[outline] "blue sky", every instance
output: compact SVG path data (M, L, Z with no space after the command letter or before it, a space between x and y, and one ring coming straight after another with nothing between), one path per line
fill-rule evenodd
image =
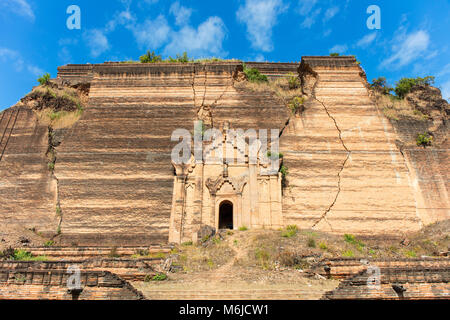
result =
M98 63L109 61L136 59L148 49L154 50L165 57L186 51L194 58L207 57L237 58L243 60L284 62L299 61L304 55L327 55L331 52L356 55L366 72L369 80L379 76L385 76L391 84L403 77L436 75L436 85L442 89L445 98L450 98L450 0L417 1L335 0L231 0L227 1L163 0L69 0L0 0L0 110L13 105L35 85L38 76L48 71L55 78L58 66L70 63ZM65 24L69 16L66 11L70 5L78 5L81 10L81 30L69 30ZM378 5L381 10L381 30L369 30L366 23L370 15L365 12L370 5Z

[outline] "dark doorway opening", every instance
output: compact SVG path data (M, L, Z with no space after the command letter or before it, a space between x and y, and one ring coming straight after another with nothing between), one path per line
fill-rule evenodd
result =
M219 213L219 229L233 229L233 205L230 201L225 201L220 204Z

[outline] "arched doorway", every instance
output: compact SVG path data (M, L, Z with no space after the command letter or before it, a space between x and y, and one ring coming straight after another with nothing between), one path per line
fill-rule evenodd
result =
M219 229L233 229L233 204L229 201L224 201L220 204L219 211Z

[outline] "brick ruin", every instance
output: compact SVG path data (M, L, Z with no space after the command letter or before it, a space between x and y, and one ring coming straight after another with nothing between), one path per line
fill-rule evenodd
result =
M241 62L136 64L114 63L63 66L58 68L58 82L90 85L89 102L80 119L71 128L54 130L57 140L55 169L48 171L49 128L39 122L33 111L17 105L0 113L0 220L2 224L17 225L55 239L62 250L83 246L96 248L102 246L134 247L197 241L203 228L278 228L289 225L341 234L348 233L364 236L397 236L420 229L425 225L450 218L448 191L449 182L448 139L426 149L399 143L414 140L417 133L425 131L429 123L395 123L388 120L376 106L370 95L364 72L353 57L303 57L301 63L245 63L273 79L297 73L307 98L302 114L293 114L282 101L269 92L258 92L236 85L243 70ZM287 185L283 187L281 173L264 174L262 164L225 165L221 163L203 161L182 166L171 163L171 152L177 142L170 141L172 132L180 127L193 132L195 120L203 120L208 126L223 131L227 128L279 130L283 164L288 168ZM248 160L248 150L241 150L225 137L220 146L231 144L236 153ZM2 283L10 283L10 271L3 267ZM444 124L438 133L446 137L448 123ZM218 149L210 146L204 153L211 156ZM94 274L98 279L109 279L107 274ZM54 297L63 297L63 293L55 289ZM55 214L56 205L60 207L60 214ZM100 288L100 280L91 288Z

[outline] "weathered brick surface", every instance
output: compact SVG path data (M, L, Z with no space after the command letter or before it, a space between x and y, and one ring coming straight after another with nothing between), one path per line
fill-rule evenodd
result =
M338 279L344 279L355 275L365 270L370 266L375 266L381 268L396 269L394 268L405 269L412 269L416 268L423 269L446 269L450 270L450 260L447 258L434 258L422 259L418 258L412 259L376 259L372 260L349 258L338 258L336 259L327 259L312 267L309 271L327 277Z
M141 251L145 251L151 254L158 253L166 254L173 248L167 245L149 245L151 246L117 247L54 247L56 246L48 247L27 247L22 249L30 252L36 256L44 256L50 259L62 259L60 258L69 259L103 258L109 256L113 253L119 256L131 256Z
M164 259L159 258L137 259L113 259L101 258L85 260L69 260L65 258L63 260L47 261L4 261L0 262L0 270L26 270L30 271L53 270L68 270L69 267L76 266L84 272L97 271L107 271L117 275L124 280L137 281L144 281L146 276L153 276L158 272L154 271L163 263Z
M19 226L26 228L35 228L44 233L55 233L57 226L57 219L55 211L56 183L51 177L48 167L48 161L45 155L48 147L48 128L39 123L33 111L19 106L4 110L0 115L0 223Z
M372 285L368 285L368 280L372 280L373 274L363 271L356 275L342 282L338 288L324 295L324 299L422 299L450 299L450 272L449 268L380 268L380 281L379 286ZM395 290L395 288L401 288L406 291L400 293Z
M81 272L81 285L82 291L78 296L71 294L68 290L67 283L68 279L71 275L61 270L30 271L26 270L0 270L0 299L38 300L42 299L49 300L71 300L75 299L82 300L132 300L143 299L142 294L136 290L127 282L115 275L109 272Z
M284 163L289 168L288 185L283 196L284 224L296 224L302 228L314 228L331 232L370 235L378 234L399 235L406 232L418 230L422 225L422 220L417 216L414 194L411 184L408 168L402 155L395 144L395 132L387 119L378 110L368 94L361 68L356 64L354 58L342 57L336 59L328 57L303 57L303 64L309 64L317 74L317 82L314 88L314 97L306 102L305 110L299 117L292 118L280 141L280 148L284 155Z
M210 106L214 126L218 127L228 120L234 128L283 129L291 114L284 105L270 94L235 88L233 76L241 66L238 62L204 64L132 64L70 65L59 68L58 78L72 83L91 82L89 104L79 121L65 133L62 144L58 147L55 174L59 181L59 192L47 166L48 128L39 124L33 112L27 109L10 108L0 113L0 223L20 226L48 234L56 233L59 220L55 213L56 200L59 195L62 212L62 244L68 246L81 245L104 246L145 245L152 243L167 243L173 190L173 169L169 157L175 142L170 142L171 133L179 127L191 130L201 106ZM292 117L281 138L280 144L285 164L289 169L288 186L283 192L283 225L296 224L302 228L315 228L340 233L397 235L418 229L425 224L449 218L448 188L449 184L448 141L438 148L407 148L401 154L395 142L398 136L411 140L422 127L395 129L370 100L360 68L352 57L304 57L303 62L311 66L319 76L314 98L307 102L305 111L298 117ZM298 64L247 63L248 67L256 67L269 76L285 75L298 68Z
M169 140L174 129L183 128L192 132L194 121L201 106L211 106L214 126L218 127L232 118L234 128L281 128L289 117L286 108L268 94L263 94L242 90L238 91L233 86L233 75L241 65L237 63L221 63L217 64L195 64L119 65L107 64L94 66L89 105L82 117L66 135L59 149L55 173L59 180L59 194L63 213L62 240L64 244L69 245L74 242L80 245L123 245L167 242L173 185L173 168L171 164L171 150L176 143Z

